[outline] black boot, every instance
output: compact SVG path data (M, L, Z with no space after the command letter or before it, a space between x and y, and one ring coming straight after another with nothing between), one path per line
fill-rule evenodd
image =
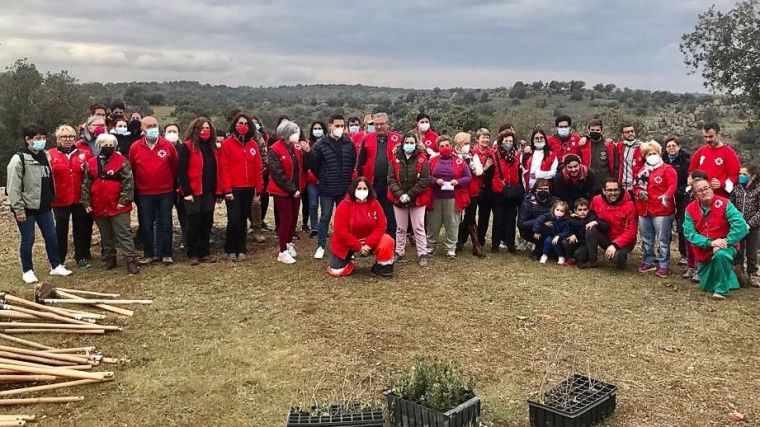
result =
M382 265L375 263L371 269L371 273L384 278L391 278L393 274L393 264L386 265Z

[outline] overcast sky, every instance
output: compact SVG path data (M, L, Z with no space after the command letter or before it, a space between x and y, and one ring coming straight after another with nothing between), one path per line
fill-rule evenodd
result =
M561 0L361 0L248 1L238 0L134 0L123 2L20 0L3 0L0 18L0 64L5 66L24 56L46 72L65 69L84 82L194 80L214 84L268 86L285 84L340 83L417 88L510 86L516 81L584 80L590 85L601 82L636 88L678 91L704 91L700 77L687 75L678 46L682 33L693 30L698 14L714 3L724 10L735 4L735 0Z

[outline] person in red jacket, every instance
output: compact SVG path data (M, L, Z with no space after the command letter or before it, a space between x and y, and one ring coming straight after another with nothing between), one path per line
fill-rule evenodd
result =
M464 132L460 132L455 135L454 140L456 154L463 159L470 169L471 175L471 179L468 190L470 201L465 210L462 221L459 226L456 248L457 252L461 250L469 237L472 242L472 252L474 256L481 258L485 257L482 248L482 244L478 237L478 232L475 218L484 172L483 164L480 157L473 152L470 133ZM486 135L484 139L486 144L490 138L490 134L487 129L482 128L476 132L476 137Z
M556 157L560 163L564 163L564 157L569 154L573 154L581 158L584 165L588 167L590 162L590 145L585 141L581 146L581 136L577 133L572 131L572 119L566 115L560 115L555 119L556 133L547 138L547 142L552 152Z
M57 147L49 150L50 162L55 184L55 198L51 204L55 219L60 261L64 263L67 253L68 245L69 225L70 221L73 226L74 258L79 268L91 268L91 255L90 250L92 235L93 220L92 216L86 213L81 203L81 193L84 165L90 156L87 152L80 152L75 144L76 132L71 126L63 125L56 130Z
M260 200L260 194L264 191L262 171L262 157L258 143L254 138L256 132L250 117L243 113L238 113L230 123L229 135L221 145L219 156L219 184L221 192L224 196L227 210L227 223L225 245L225 251L232 262L245 261L247 249L246 244L247 220L251 216L252 202Z
M306 170L304 166L301 144L299 143L301 132L299 127L291 121L283 121L276 129L275 134L276 140L269 149L268 154L269 159L270 177L267 190L270 195L274 197L274 206L279 218L278 236L279 248L278 261L287 264L292 264L296 262L297 251L293 241L295 233L301 195L305 188L305 176ZM305 140L303 144L309 144Z
M741 167L741 163L736 153L732 148L721 141L720 134L721 127L716 123L708 123L703 126L703 140L705 144L692 155L689 170L689 174L696 169L704 170L707 174L710 186L716 194L722 197L729 197L734 187L738 182L739 171Z
M578 249L575 253L579 268L597 268L597 246L605 250L604 254L606 258L614 263L618 269L625 269L628 254L635 247L638 225L635 207L628 192L622 191L617 179L611 178L605 182L602 194L595 196L591 203L590 208L597 218L609 225L609 230L605 233L597 226L597 222L593 221L586 225L586 246Z
M525 189L520 171L519 155L514 133L510 129L500 132L497 139L498 144L491 157L492 166L490 173L486 172L485 176L487 197L490 197L494 216L491 240L491 253L498 253L500 249L500 243L503 241L509 253L516 253L516 230L518 209L522 202L525 194Z
M636 138L636 133L635 128L632 123L624 123L620 128L623 139L617 145L620 162L619 176L618 180L621 184L623 190L632 192L635 182L636 177L643 166L643 158L641 155L640 147L642 142Z
M431 129L431 121L430 116L424 113L419 113L416 118L416 124L413 130L417 135L418 138L425 147L428 156L432 156L433 154L438 152L439 149L436 141L439 135Z
M173 265L172 250L172 210L175 194L175 181L178 156L173 144L160 136L158 121L155 117L147 116L142 119L142 126L145 136L131 145L129 153L129 160L133 173L137 196L138 214L140 218L144 256L139 263L144 264L161 261L166 265Z
M189 126L189 132L184 143L180 144L178 152L178 179L179 185L178 192L184 206L187 217L187 242L185 246L190 263L194 266L200 263L214 263L217 259L210 254L210 233L213 226L213 217L216 198L219 194L218 187L218 150L215 144L216 131L211 121L203 116L193 120Z
M335 212L335 223L330 245L332 253L327 271L332 277L341 277L350 275L355 267L354 254L358 253L362 256L367 256L374 250L376 261L371 269L372 273L385 278L392 278L393 270L394 239L386 233L386 220L384 211L377 200L377 196L368 181L365 177L358 177L352 181L346 197L338 206Z
M105 269L110 270L117 266L116 249L118 248L127 259L127 269L129 274L139 273L139 266L134 248L133 235L130 225L130 213L132 209L133 188L134 182L129 161L116 150L117 138L111 134L101 134L96 140L99 155L88 158L85 164L84 176L81 192L81 202L86 212L94 217L101 235L101 255Z
M665 164L662 158L662 147L655 141L649 141L641 145L641 151L645 161L645 167L638 173L635 186L633 190L643 249L643 260L639 267L639 272L644 273L656 270L656 276L663 278L667 277L670 271L670 246L672 235L672 227L675 215L675 194L677 189L678 179L677 172L672 166ZM659 240L659 253L656 260L654 252L655 240Z

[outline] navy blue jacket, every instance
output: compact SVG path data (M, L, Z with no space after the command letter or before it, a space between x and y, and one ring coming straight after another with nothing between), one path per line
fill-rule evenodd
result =
M579 242L585 242L586 225L593 221L598 221L597 229L604 234L609 233L609 224L602 220L598 219L593 212L589 212L585 218L580 218L572 214L570 221L570 229L567 237L575 235Z
M536 219L533 226L533 232L536 233L550 232L551 235L560 237L560 240L567 238L570 232L570 220L565 216L560 219L554 217L551 212L547 212ZM553 224L551 228L544 226L545 222L550 222Z
M549 212L551 207L558 198L551 196L544 202L539 201L534 192L530 192L525 197L519 209L518 222L518 229L532 232L537 218Z
M340 197L345 196L352 179L356 164L356 151L353 141L345 135L336 141L324 136L317 141L305 158L306 165L319 178L319 195L327 197Z

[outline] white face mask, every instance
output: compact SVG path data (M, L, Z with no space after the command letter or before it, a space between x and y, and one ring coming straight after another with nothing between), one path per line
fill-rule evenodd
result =
M430 128L430 123L426 123L424 122L418 124L418 129L422 132L427 132Z
M356 189L355 192L355 196L357 200L362 201L366 200L368 197L369 193L368 189L363 189L365 190L360 189Z
M299 140L300 134L298 133L293 133L289 138L289 142L294 143L298 142Z
M332 133L334 137L338 138L342 137L344 130L344 128L338 128L336 127L332 129Z
M178 141L179 139L179 135L176 133L168 133L166 134L165 135L165 139L170 142L174 143Z
M554 214L556 218L560 218L564 217L564 211L560 210L555 210Z
M661 160L660 156L656 154L651 154L647 156L646 155L646 160L647 164L651 166L655 166L659 164Z
M534 147L536 150L540 150L544 149L545 145L545 142L534 142Z
M464 154L469 154L470 152L471 146L468 144L465 145L461 147L461 152Z

